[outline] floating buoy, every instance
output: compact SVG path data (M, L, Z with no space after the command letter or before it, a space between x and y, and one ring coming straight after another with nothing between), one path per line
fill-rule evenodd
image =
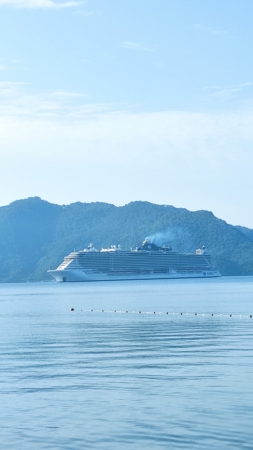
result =
M133 311L125 310L126 311L118 310L92 310L94 309L89 310L85 310L81 309L81 311L88 312L117 313L121 313L140 314L146 314L171 315L187 315L185 316L192 315L196 316L200 315L205 316L209 316L209 314L213 317L227 317L240 318L244 318L248 317L252 319L253 318L253 314L230 314L208 313L204 313L182 312L156 311L147 311L137 310ZM74 310L73 306L70 310L72 313Z
M74 311L74 308L71 308L70 311Z

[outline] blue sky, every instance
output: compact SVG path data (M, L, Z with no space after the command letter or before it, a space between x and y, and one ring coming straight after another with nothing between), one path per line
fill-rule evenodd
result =
M32 0L0 0L0 206L18 199L36 195L55 203L103 201L120 205L136 200L143 200L196 210L206 209L230 223L253 227L253 211L251 207L253 148L253 69L252 57L253 37L253 2L249 0L104 0L74 1Z

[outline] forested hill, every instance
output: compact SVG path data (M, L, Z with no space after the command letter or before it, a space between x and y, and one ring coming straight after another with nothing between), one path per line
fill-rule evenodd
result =
M204 245L212 255L215 266L219 267L223 275L253 275L253 230L239 226L235 227L215 217L211 212L205 211L191 212L185 209L137 201L120 207L105 203L77 203L60 206L42 200L38 197L15 201L6 207L0 207L0 282L14 282L52 279L47 273L48 268L56 268L67 254L74 250L81 250L92 242L96 248L106 247L112 244L121 245L122 249L127 250L131 247L139 246L148 235L155 243L172 245L173 250L183 252L194 252L197 247Z

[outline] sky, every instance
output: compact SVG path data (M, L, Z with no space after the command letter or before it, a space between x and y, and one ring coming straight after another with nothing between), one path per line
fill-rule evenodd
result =
M0 207L16 200L36 196L53 203L66 204L77 202L105 202L121 205L138 200L187 208L192 211L206 209L229 223L253 228L253 55L253 0L116 0L62 1L52 0L0 0Z

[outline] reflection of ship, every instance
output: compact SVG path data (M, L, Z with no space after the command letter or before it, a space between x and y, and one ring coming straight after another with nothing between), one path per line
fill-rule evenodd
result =
M141 247L128 251L122 251L120 247L113 246L99 251L94 248L92 244L82 251L70 253L64 260L57 269L48 271L57 282L97 281L128 280L149 279L197 278L216 277L221 276L219 270L212 267L211 262L211 256L205 252L205 248L197 249L195 254L184 254L175 252L169 247L159 247L145 239Z

